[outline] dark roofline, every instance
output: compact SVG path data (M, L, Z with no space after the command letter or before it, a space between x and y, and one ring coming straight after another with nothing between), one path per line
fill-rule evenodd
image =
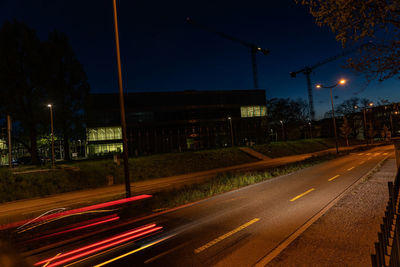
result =
M220 94L236 92L257 92L264 91L265 93L265 89L251 89L247 90L239 89L237 90L200 90L194 90L174 91L160 91L144 92L146 91L140 92L124 92L125 95L138 94L138 95L155 94L159 95L166 94L170 95L177 94ZM92 95L114 95L119 93L117 92L113 93L89 93Z

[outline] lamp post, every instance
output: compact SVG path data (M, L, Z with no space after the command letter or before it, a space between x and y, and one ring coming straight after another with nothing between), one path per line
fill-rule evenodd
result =
M8 154L9 168L12 168L12 155L11 138L11 130L12 126L11 119L10 115L7 115L7 129L8 147Z
M319 88L325 88L330 89L331 102L332 108L332 115L334 131L335 138L336 150L337 154L339 154L338 141L336 126L336 122L334 112L334 107L333 100L332 89L339 85L344 85L346 82L346 80L342 79L339 82L333 85L329 86L324 86L321 84L317 84L316 87Z
M53 109L52 104L50 104L46 105L50 108L51 127L51 138L52 146L51 144L52 161L52 168L56 167L55 166L55 162L54 147L54 135L53 118Z
M391 131L391 138L393 138L394 133L395 133L393 125L393 121L392 114L390 114ZM398 115L399 112L396 110L395 112L394 110L394 115Z
M285 141L285 136L283 124L283 120L280 120L282 135L282 141Z
M121 64L120 55L119 41L118 24L117 13L116 0L113 0L114 22L115 35L116 49L117 64L118 72L119 96L120 105L121 123L123 143L123 155L125 180L126 198L129 198L131 195L130 180L129 175L128 152L127 138L126 127L125 110L124 103L123 86L122 81Z
M226 118L229 120L230 124L231 139L231 145L233 148L234 144L233 129L232 126L232 118L230 117Z
M364 137L368 145L367 131L366 133L367 126L366 115L366 110L368 107L369 106L369 107L373 107L374 103L372 102L368 103L368 106L365 107L364 107L362 111L363 113L364 130ZM354 106L354 109L358 109L359 108L356 104L356 106Z

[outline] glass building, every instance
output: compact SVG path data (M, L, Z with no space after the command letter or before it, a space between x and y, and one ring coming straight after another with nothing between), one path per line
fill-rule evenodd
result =
M145 93L129 93L125 95L128 146L130 155L136 155L204 149L231 146L233 141L234 145L249 145L266 142L266 118L267 112L265 90L232 90L230 91L192 91ZM87 153L88 157L122 152L122 137L120 123L119 94L91 94L89 108L87 114Z

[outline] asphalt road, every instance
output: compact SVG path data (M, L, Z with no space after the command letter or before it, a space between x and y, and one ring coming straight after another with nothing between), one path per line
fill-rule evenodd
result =
M20 221L26 219L32 219L50 210L62 207L69 209L90 205L125 197L125 185L114 185L100 188L76 191L48 196L42 198L28 199L4 203L0 203L0 230L7 224ZM336 152L335 148L327 150L311 153L281 157L272 159L264 160L220 168L185 174L177 175L170 177L165 177L132 182L131 185L132 195L149 194L197 183L213 178L219 173L230 172L242 172L248 170L253 170L262 169L280 166L290 163L301 161L316 155L322 155ZM351 149L355 147L340 147L341 151L347 149Z
M77 263L81 266L94 266L98 264L104 264L108 266L252 266L258 263L276 247L350 186L371 170L379 162L393 152L392 146L374 148L365 152L355 153L296 172L201 201L180 209L133 223L115 231L121 231L147 224L154 223L163 228L155 232L152 236L132 243L128 242L84 259ZM78 246L75 244L47 251L46 255L56 255ZM45 254L29 257L31 263L41 258ZM100 235L90 239L90 241L105 239Z

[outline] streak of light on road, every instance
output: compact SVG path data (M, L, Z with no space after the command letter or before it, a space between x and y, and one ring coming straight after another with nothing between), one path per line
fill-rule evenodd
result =
M68 252L62 254L55 258L54 257L40 261L34 264L36 266L41 265L46 263L50 260L58 260L64 258L66 259L48 265L48 267L54 266L58 266L63 264L88 255L92 254L110 247L115 246L145 235L162 229L162 227L156 227L156 224L150 224L115 236L103 240ZM72 256L68 258L65 258L66 256Z
M60 231L49 234L37 237L27 241L25 242L31 242L60 235L67 233L84 229L99 225L110 222L120 219L120 217L115 214L114 214L100 218L86 221L85 222L58 229Z
M98 209L112 206L119 205L135 201L152 197L152 195L140 195L132 197L98 204L84 207L53 214L40 217L40 219L34 221L38 222L50 219L73 214L78 214L84 212ZM24 225L28 223L33 220L23 220L25 221L21 221L13 223L0 226L0 230L3 230Z
M155 241L146 245L139 247L141 248L136 249L124 254L109 260L94 266L95 267L100 267L102 266L110 263L125 257L135 253L144 249L152 246L159 243L164 241L167 239L171 238L174 235L170 235L170 236L165 237L161 239Z

